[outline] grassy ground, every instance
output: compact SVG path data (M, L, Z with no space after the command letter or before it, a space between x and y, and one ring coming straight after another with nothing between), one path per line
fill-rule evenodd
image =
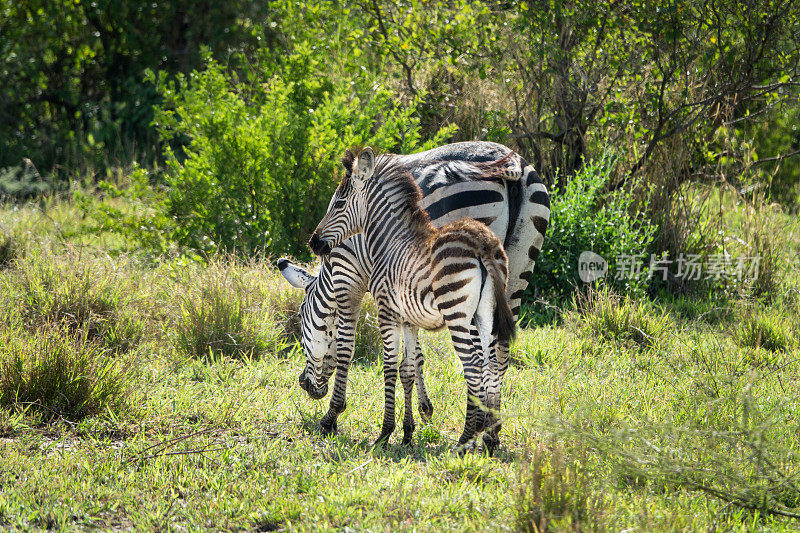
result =
M425 334L426 376L435 411L432 422L418 425L413 447L400 446L401 430L384 450L369 446L379 433L383 405L381 368L375 342L363 348L350 374L348 408L339 420L339 436L323 439L315 430L328 402L310 400L295 382L304 358L286 332L296 326L292 313L302 296L286 285L269 262L215 259L207 267L179 260L144 262L126 254L107 256L108 241L91 247L78 236L52 239L56 225L64 232L73 216L66 206L50 206L45 215L35 209L2 211L0 229L17 242L13 259L0 269L0 340L0 527L13 529L318 530L565 530L600 531L795 530L799 524L786 514L800 513L800 487L798 410L800 322L797 293L785 288L768 305L732 297L716 300L660 299L638 303L601 290L579 304L557 325L520 331L504 390L502 447L496 459L476 454L459 457L449 452L460 432L466 400L463 380L447 334ZM21 384L42 398L40 402L20 399ZM61 384L58 393L43 394L52 382ZM63 354L65 362L53 365L54 353Z

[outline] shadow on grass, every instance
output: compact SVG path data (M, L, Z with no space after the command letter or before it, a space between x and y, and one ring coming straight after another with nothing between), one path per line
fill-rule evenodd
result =
M398 463L405 460L410 460L415 462L426 463L431 458L455 457L459 455L454 450L456 440L441 436L441 442L432 443L420 435L427 426L418 426L411 445L401 444L403 433L401 428L396 429L389 442L382 446L375 446L373 437L355 437L343 432L323 437L319 423L319 418L305 417L301 426L303 431L315 439L318 444L324 444L323 458L329 462L340 463L348 460L362 453L370 453L374 457ZM518 459L517 455L501 445L492 459L501 463L515 463ZM484 451L480 436L475 443L475 447L468 451L466 455L483 455Z

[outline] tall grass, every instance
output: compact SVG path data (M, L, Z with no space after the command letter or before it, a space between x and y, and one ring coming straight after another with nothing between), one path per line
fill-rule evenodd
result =
M57 257L43 250L33 250L17 264L17 268L9 278L8 303L31 331L50 324L61 324L74 334L84 334L88 340L101 342L105 347L118 351L130 350L138 341L142 331L141 323L129 314L127 308L132 300L131 288L124 277L113 274L114 265L74 252Z
M793 324L791 318L774 313L769 313L762 310L754 310L748 307L733 331L734 338L740 346L750 348L761 348L773 352L786 352L797 346L798 340L792 329L799 325L795 319Z
M21 254L22 249L21 245L16 237L10 233L0 232L0 270L10 267Z
M50 421L59 419L78 420L87 416L109 411L118 413L125 409L129 383L122 364L98 343L88 340L85 332L76 332L62 324L50 323L39 327L33 334L9 327L0 333L0 406L18 408L24 411L35 413L41 420Z
M238 358L262 357L270 353L279 353L289 348L293 341L287 335L287 324L276 318L284 314L292 299L277 295L270 281L277 281L274 272L266 273L263 264L256 260L243 262L232 256L215 256L205 265L197 265L186 270L180 281L181 289L173 303L176 307L175 318L175 343L180 352L191 357L205 358L217 355Z
M574 321L588 329L592 335L611 341L633 344L643 348L655 348L666 331L669 319L665 312L651 309L646 305L627 297L622 297L607 287L598 289L590 288L586 293L577 293L573 301L574 312L572 316Z
M542 533L552 531L603 531L607 528L604 522L605 497L596 479L591 475L585 452L582 456L566 450L562 445L547 446L540 444L535 447L532 458L521 470L516 502L516 530L528 533Z

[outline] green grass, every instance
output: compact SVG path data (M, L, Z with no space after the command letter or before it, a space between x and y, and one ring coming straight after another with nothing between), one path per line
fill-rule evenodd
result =
M597 290L593 289L576 297L574 304L576 311L573 315L573 321L583 326L584 331L596 337L621 343L626 343L644 348L655 348L666 331L669 316L663 311L618 295L606 287Z
M787 320L785 316L762 310L750 310L744 313L733 335L741 347L760 348L773 352L787 352L798 345L796 334L798 324L796 320Z
M73 333L82 332L90 341L97 341L116 351L128 350L137 343L141 334L141 323L131 314L131 280L119 274L118 266L81 252L70 250L58 257L50 250L34 250L16 263L16 268L0 282L7 285L5 292L0 299L32 332L49 324L62 324Z
M123 366L98 344L90 341L80 334L76 334L59 324L46 324L29 336L14 328L5 328L0 334L0 407L20 409L32 422L67 420L79 420L87 416L105 413L118 414L125 410L129 381Z
M512 350L513 362L504 384L502 444L497 458L450 453L462 427L466 395L461 369L446 333L422 333L428 390L435 408L432 422L418 425L412 446L402 446L399 429L385 449L372 449L383 415L383 377L371 324L372 303L362 313L359 362L349 372L348 407L339 419L339 435L324 439L316 429L328 401L312 401L296 384L305 359L293 340L301 291L289 288L268 259L247 261L217 256L200 265L179 257L140 262L135 256L101 254L102 243L76 243L30 225L23 258L1 274L0 299L14 312L0 319L2 361L3 398L0 414L0 527L11 529L191 530L556 531L788 531L798 529L798 522L779 513L800 513L800 433L796 430L800 377L795 330L800 311L790 289L778 304L758 304L731 296L723 300L635 301L601 290L578 302L563 324L521 330ZM104 325L112 319L137 324L126 350L117 350L104 334L90 336L95 319ZM67 300L89 310L85 321L28 310L34 294L40 312ZM764 342L767 330L786 336L771 351ZM235 351L210 341L236 337ZM31 280L50 279L49 289L35 289ZM57 279L81 296L72 301ZM746 340L745 332L755 328L762 333ZM398 428L404 399L398 393ZM20 212L0 212L7 220ZM27 214L17 224L33 224Z

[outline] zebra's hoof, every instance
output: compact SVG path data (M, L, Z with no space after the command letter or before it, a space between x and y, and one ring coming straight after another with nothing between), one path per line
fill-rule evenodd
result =
M429 401L425 402L421 402L419 406L419 413L421 418L424 423L428 423L431 421L434 409L432 403Z
M338 424L335 422L328 424L324 422L320 422L320 432L322 436L326 437L334 435L338 433Z
M394 428L393 427L389 430L384 429L374 443L373 447L385 448L387 446L389 439L393 432Z
M499 445L499 438L486 432L483 436L484 451L488 457L493 457L496 449Z
M474 451L475 447L474 441L472 441L462 444L458 444L452 448L451 452L461 457L465 456L466 454Z

